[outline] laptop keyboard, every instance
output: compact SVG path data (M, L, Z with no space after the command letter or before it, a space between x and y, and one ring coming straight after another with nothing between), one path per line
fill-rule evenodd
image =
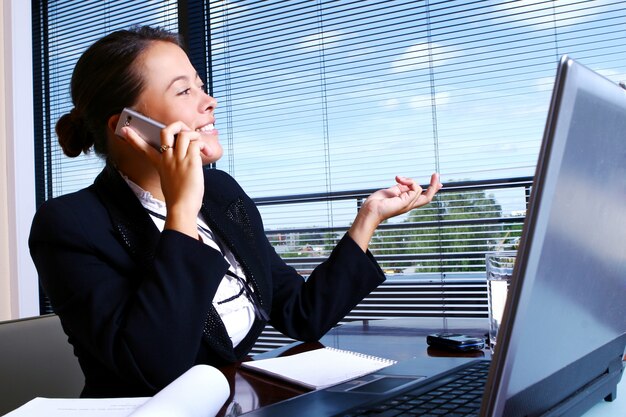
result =
M424 417L478 417L489 368L489 361L481 361L446 376L425 387L420 387L407 392L401 392L397 396L351 410L335 417L360 417L365 416L370 417L374 416L381 417L413 417L417 416Z

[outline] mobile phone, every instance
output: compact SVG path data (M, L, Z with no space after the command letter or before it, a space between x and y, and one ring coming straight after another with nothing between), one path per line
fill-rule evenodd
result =
M161 146L160 132L165 126L165 125L142 114L129 108L124 108L121 113L116 128L115 133L120 136L124 136L121 133L121 128L126 126L130 127L149 144L157 149Z
M458 351L470 351L483 349L485 345L485 340L482 338L465 335L457 333L435 333L427 336L427 344L434 347Z

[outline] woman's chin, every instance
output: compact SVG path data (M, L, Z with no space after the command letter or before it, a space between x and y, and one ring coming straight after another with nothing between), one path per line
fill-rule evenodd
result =
M207 165L213 163L217 161L222 157L223 153L223 149L219 143L220 142L216 142L204 147L201 151L201 157L203 165Z

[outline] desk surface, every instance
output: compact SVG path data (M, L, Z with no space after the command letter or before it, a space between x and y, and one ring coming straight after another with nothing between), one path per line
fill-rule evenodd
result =
M401 361L416 357L445 356L490 357L489 350L470 353L452 353L432 348L427 345L425 340L427 334L443 330L443 319L398 319L354 322L332 329L317 343L295 343L254 357L264 358L288 355L325 346L354 351ZM220 412L219 416L233 416L248 412L308 392L308 390L248 371L242 369L237 364L219 368L227 377L231 386L231 396ZM626 401L621 397L626 395L626 383L622 382L618 387L618 399L612 403L600 403L586 413L584 417L623 417L626 413ZM457 331L472 335L483 336L488 325L486 319L461 319L453 318L446 321L447 331Z

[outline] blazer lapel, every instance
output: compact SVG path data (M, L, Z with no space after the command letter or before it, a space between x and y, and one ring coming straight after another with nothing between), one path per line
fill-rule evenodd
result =
M145 210L119 173L111 164L107 164L103 171L99 174L95 181L95 188L110 215L113 226L120 238L121 242L127 249L131 256L144 267L151 268L155 250L160 234L158 229Z
M264 275L264 263L259 254L259 249L255 245L259 237L255 233L242 198L238 195L234 200L220 207L205 198L201 211L209 225L224 242L234 255L242 267L260 302L261 306L265 312L269 312L271 302L268 295L271 293L270 282Z

